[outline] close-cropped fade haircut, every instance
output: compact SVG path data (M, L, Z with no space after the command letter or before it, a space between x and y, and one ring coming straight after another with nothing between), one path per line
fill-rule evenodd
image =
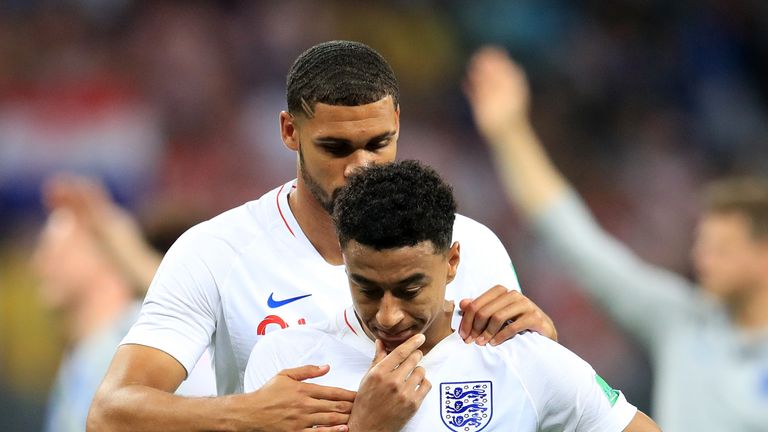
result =
M336 201L333 216L342 249L352 240L377 250L414 246L425 241L430 241L433 245L435 253L445 253L451 245L456 206L451 186L445 183L433 169L416 161L402 161L385 164L374 165L361 169L348 179L347 185L342 188Z
M377 52L365 44L357 42L336 40L322 43L308 49L297 58L287 75L287 103L289 112L294 115L302 113L311 118L314 114L314 108L316 103L340 106L358 106L376 102L387 96L392 96L395 108L399 106L399 87L393 71L385 59Z
M768 239L768 180L755 177L731 177L712 182L705 191L705 210L710 213L738 213L744 215L750 220L753 238L763 240Z

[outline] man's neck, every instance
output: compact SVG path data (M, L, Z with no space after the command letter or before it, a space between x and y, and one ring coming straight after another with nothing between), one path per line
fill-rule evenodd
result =
M440 326L440 332L435 335L428 335L425 342L419 349L425 355L429 353L432 349L442 341L453 333L453 330L450 325L445 326Z
M310 192L299 177L296 189L289 194L288 200L290 208L302 231L323 259L330 264L335 265L343 264L341 252L334 224L331 217Z
M432 323L425 333L426 340L423 345L419 348L425 355L433 349L438 344L453 333L454 331L451 326L454 309L455 307L453 302L446 300L444 304L441 316L437 317L434 323Z

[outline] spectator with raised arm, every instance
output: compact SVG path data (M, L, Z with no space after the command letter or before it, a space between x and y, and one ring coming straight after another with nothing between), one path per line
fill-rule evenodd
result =
M529 88L524 72L504 51L496 48L483 48L476 53L469 64L465 90L478 128L490 148L509 199L522 212L555 259L577 279L586 293L648 350L654 369L653 414L666 432L747 432L768 430L768 182L757 178L725 179L712 183L707 190L705 208L700 220L692 255L700 286L679 275L645 262L598 225L581 199L548 158L529 120Z

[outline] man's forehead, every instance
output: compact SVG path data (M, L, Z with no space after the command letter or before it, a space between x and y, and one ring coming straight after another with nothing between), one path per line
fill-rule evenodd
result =
M374 118L393 118L398 109L395 107L393 98L390 96L387 96L377 101L367 104L353 106L341 105L333 105L320 102L316 102L310 106L309 104L304 105L304 112L299 114L299 118L306 121L318 120L326 122L329 121L353 121Z
M362 244L354 240L350 240L341 251L348 265L361 266L367 268L371 267L379 270L389 268L403 268L415 266L419 261L430 260L443 255L437 253L432 243L428 241L420 242L413 246L408 246L380 249Z
M744 212L736 210L722 210L718 211L709 211L703 214L700 220L701 225L716 225L723 226L727 225L737 227L750 227L752 222L750 217Z

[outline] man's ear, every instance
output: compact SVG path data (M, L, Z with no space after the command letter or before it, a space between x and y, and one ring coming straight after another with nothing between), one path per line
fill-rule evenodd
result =
M396 130L396 137L399 138L400 126L400 121L399 123L400 115L400 109L399 105L398 105L395 110L395 114Z
M448 255L448 266L447 283L452 282L456 275L457 271L460 261L460 246L459 242L454 242L451 246L447 253Z
M299 142L298 131L296 127L296 120L295 116L286 111L280 111L279 117L281 137L285 146L293 151L299 151Z

